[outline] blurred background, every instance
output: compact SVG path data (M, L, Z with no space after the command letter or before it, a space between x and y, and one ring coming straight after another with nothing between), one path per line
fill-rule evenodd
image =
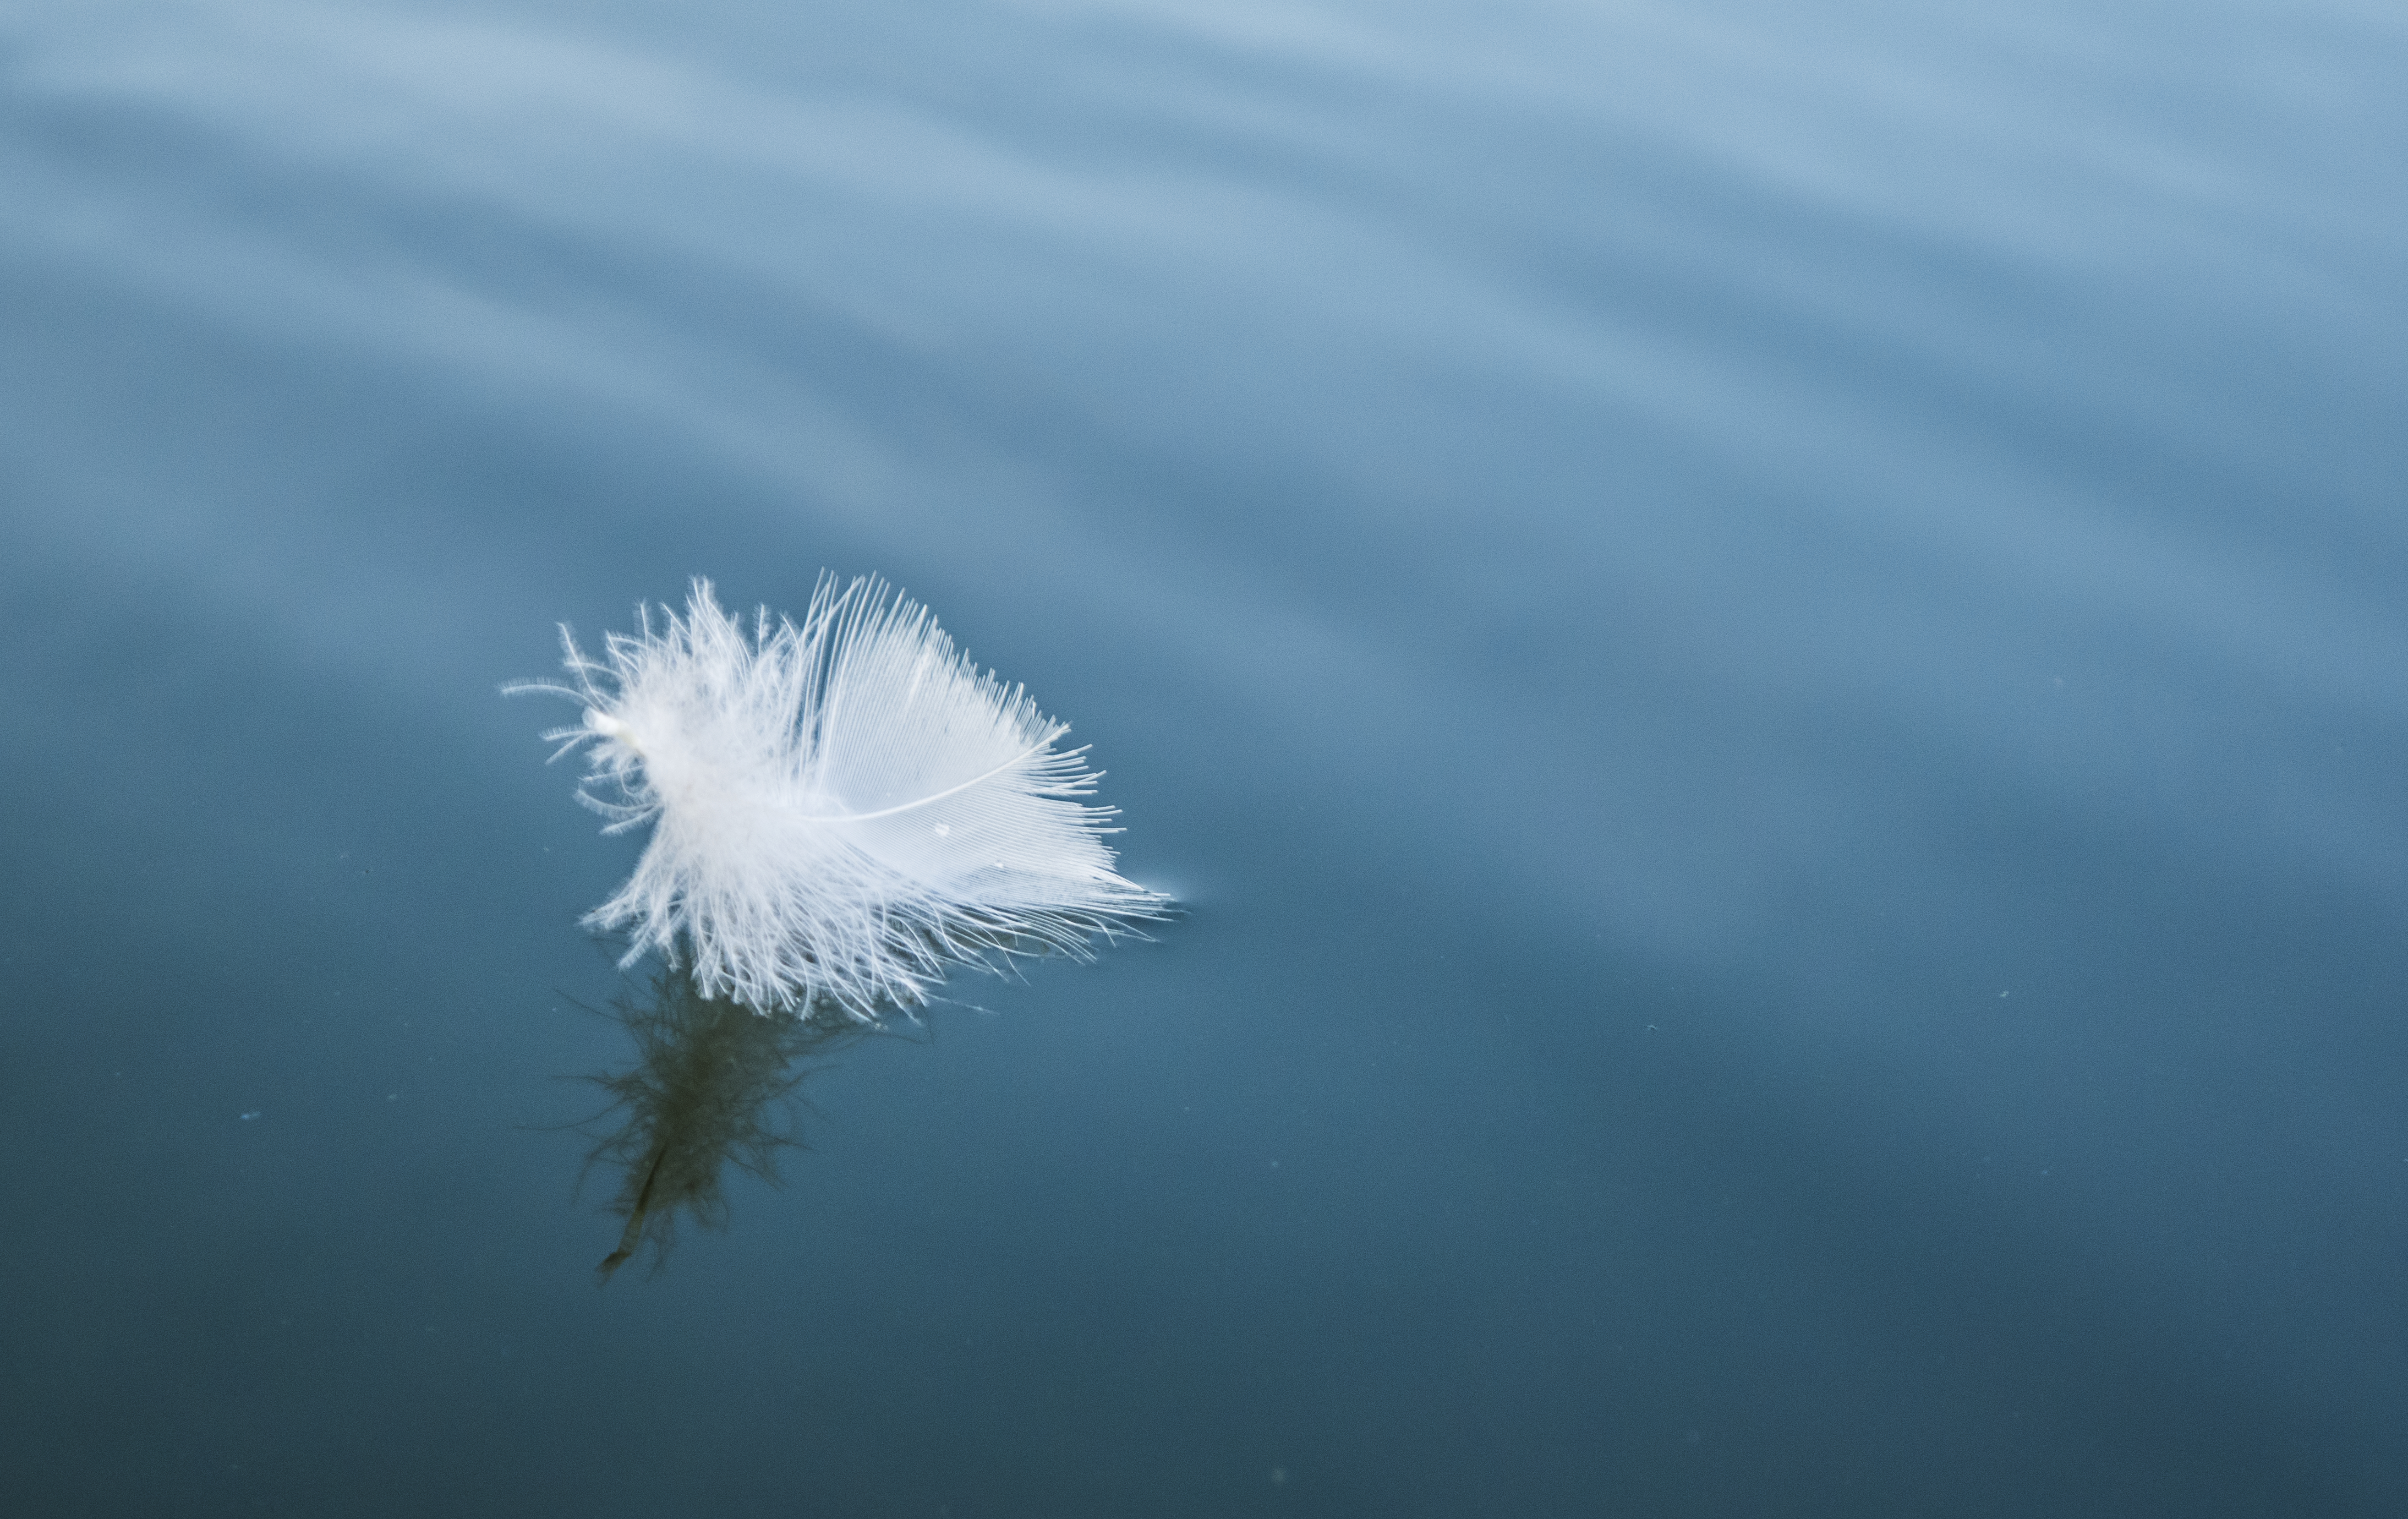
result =
M1262 0L84 1L0 12L0 1439L22 1513L1099 1515L2379 1515L2408 1512L2408 21L2358 0L2066 4ZM924 1023L810 1062L780 1188L731 1169L724 1222L595 1287L622 1225L590 1116L637 1048L599 1008L647 984L577 926L641 848L600 834L535 736L570 710L495 692L709 575L731 604L799 611L821 570L888 575L1095 748L1128 873L1186 904L1149 942L954 986Z

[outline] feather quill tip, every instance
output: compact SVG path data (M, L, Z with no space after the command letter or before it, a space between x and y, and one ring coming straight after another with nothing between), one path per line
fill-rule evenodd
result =
M583 705L580 723L544 734L560 755L583 749L587 770L578 795L616 833L651 825L648 844L628 881L583 920L589 927L628 935L628 964L649 952L688 968L704 996L725 996L761 1011L832 1012L866 1023L919 1005L955 967L1000 970L1015 956L1058 952L1086 959L1095 937L1111 938L1166 914L1171 900L1119 876L1105 838L1116 810L1089 803L1097 779L1082 750L1054 747L1068 727L1043 715L1025 691L978 668L920 605L870 577L842 584L824 574L800 624L762 609L748 628L722 609L708 580L695 579L686 609L639 608L638 632L608 635L600 658L589 658L563 626L564 664L572 683L527 682L504 688L563 695Z

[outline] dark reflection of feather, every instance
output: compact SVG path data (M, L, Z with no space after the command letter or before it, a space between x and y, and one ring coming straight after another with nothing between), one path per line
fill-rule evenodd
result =
M731 1164L774 1183L779 1152L801 1146L794 1131L796 1089L810 1070L797 1063L832 1053L876 1030L835 1011L811 1019L786 1013L760 1014L727 997L705 997L683 970L661 970L645 995L615 998L610 1013L637 1042L638 1061L626 1071L590 1077L614 1100L595 1124L618 1116L617 1126L598 1141L585 1164L617 1168L624 1177L610 1210L627 1220L617 1247L597 1268L604 1283L649 1239L656 1274L674 1243L681 1214L707 1228L724 1228L728 1214L722 1173Z

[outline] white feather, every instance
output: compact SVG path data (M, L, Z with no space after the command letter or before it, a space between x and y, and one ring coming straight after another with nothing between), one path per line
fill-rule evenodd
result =
M575 686L531 682L504 689L554 691L584 704L582 724L546 734L564 752L590 744L580 799L610 819L609 833L652 824L651 839L632 876L585 920L589 926L630 934L629 963L650 950L687 963L704 996L728 996L758 1010L830 1008L868 1022L887 1008L914 1006L957 964L996 968L1005 955L1055 949L1084 955L1089 938L1160 913L1168 900L1119 877L1103 837L1114 810L1082 803L1096 783L1082 751L1053 748L1068 727L1044 716L1020 686L1007 687L962 655L924 608L869 578L842 586L824 576L800 626L761 609L750 632L718 607L708 580L695 580L686 611L641 609L638 634L609 636L603 660L587 659L564 625L566 662Z

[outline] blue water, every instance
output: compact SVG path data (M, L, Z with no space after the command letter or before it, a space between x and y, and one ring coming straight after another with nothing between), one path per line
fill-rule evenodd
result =
M2378 4L1472 4L1160 0L381 4L84 0L0 12L0 1424L14 1512L49 1514L1633 1515L2386 1515L2408 1510L2408 21ZM1129 873L1187 905L1152 941L953 987L922 1027L819 1062L777 1187L731 1171L726 1223L595 1286L620 1226L578 1122L633 1046L597 1007L629 986L578 924L641 847L600 835L534 735L566 714L494 693L707 574L731 603L799 610L821 569L888 575L1095 748Z

